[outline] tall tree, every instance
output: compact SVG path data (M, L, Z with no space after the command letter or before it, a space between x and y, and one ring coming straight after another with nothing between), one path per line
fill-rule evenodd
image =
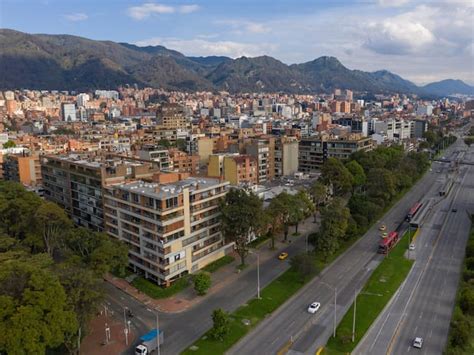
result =
M353 177L353 188L354 190L363 186L366 182L366 175L362 166L355 160L350 160L346 165L346 167L349 171Z
M36 213L35 218L37 222L38 232L44 244L44 248L45 252L52 256L57 248L64 243L65 238L68 231L72 227L72 223L63 210L57 205L51 202L45 202L41 204Z
M323 182L327 185L331 184L333 188L334 194L337 196L343 196L351 190L353 177L349 171L339 159L333 158L329 158L323 165L321 171L321 178Z
M45 259L40 256L41 262L32 257L11 259L0 263L0 315L0 352L11 354L44 354L47 348L55 348L62 344L69 335L77 332L77 323L75 315L67 301L66 293L54 273L49 270L49 266L44 264Z
M282 228L284 232L284 241L287 241L289 231L290 221L290 211L292 207L292 196L286 192L282 192L271 200L268 209L269 214L273 217L274 225L278 228Z
M295 225L295 233L298 234L298 229L299 223L303 221L306 218L310 216L315 209L314 205L306 191L301 190L295 195L290 198L291 203L289 219L291 224Z
M254 193L245 191L238 189L231 189L226 195L221 207L221 214L222 230L225 237L229 240L235 242L236 250L241 259L241 265L245 265L245 259L248 253L248 245L249 238L253 233L258 234L261 230L265 221L263 213L263 201L258 198Z

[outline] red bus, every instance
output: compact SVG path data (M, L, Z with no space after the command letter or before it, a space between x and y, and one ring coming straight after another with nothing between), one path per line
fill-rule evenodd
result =
M422 207L422 203L418 202L413 205L413 206L409 211L406 217L406 221L410 221L416 214L420 209Z
M388 234L388 236L380 241L378 249L378 253L383 254L387 254L389 250L393 248L397 243L399 239L399 233L395 231L393 231Z

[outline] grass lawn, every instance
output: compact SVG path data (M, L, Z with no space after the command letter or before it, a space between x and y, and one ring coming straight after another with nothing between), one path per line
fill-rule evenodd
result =
M231 315L230 331L223 341L217 341L207 337L208 333L194 344L199 349L195 350L188 349L182 354L222 354L226 351L241 338L252 328L256 326L266 315L271 313L302 287L304 283L296 272L291 269L289 269L265 288L261 291L261 299L252 299L246 305L242 306L235 311ZM242 319L250 320L250 326L243 325Z
M351 352L386 305L405 279L411 268L413 261L405 258L404 254L407 249L407 243L408 231L395 247L375 270L357 297L355 343L351 341L353 318L353 304L340 323L336 332L337 336L329 340L327 346L326 354L338 354Z
M225 255L225 256L209 264L202 269L202 270L207 272L212 273L216 271L222 267L233 262L235 258L229 255Z
M455 307L453 313L450 325L450 330L448 340L445 351L445 355L463 355L474 354L474 332L471 330L474 329L474 314L471 312L464 312L461 307L462 297L462 293L470 290L474 293L474 269L472 263L468 263L466 259L470 257L472 258L472 250L474 250L474 225L472 225L470 235L466 249L466 252L463 264L461 279L458 287ZM459 341L462 327L467 330L465 342ZM474 222L474 214L471 218ZM469 255L469 250L471 251Z
M171 286L167 288L163 288L152 282L140 276L132 281L131 285L147 295L151 297L156 299L165 298L169 297L187 288L190 284L188 278L186 277L181 278L173 282Z

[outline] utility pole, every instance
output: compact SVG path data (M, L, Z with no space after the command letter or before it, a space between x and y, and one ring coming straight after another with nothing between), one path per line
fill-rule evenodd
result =
M159 317L158 312L159 311L155 310L156 320L157 338L156 336L157 342L157 351L158 355L160 355L160 336L159 321Z
M260 266L259 257L259 253L255 253L257 254L257 299L261 299L260 294L260 272L259 268Z
M356 341L355 340L355 334L356 316L356 306L357 296L357 292L355 289L354 294L354 306L353 321L352 338L352 342Z
M333 334L334 339L336 336L336 332L337 314L337 288L338 287L334 288L335 293L334 294L334 319Z

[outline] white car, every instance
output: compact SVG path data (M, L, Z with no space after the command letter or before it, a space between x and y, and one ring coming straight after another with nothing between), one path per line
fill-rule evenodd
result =
M409 250L415 250L415 244L413 243L412 242L409 246Z
M413 342L413 347L420 349L422 348L423 342L423 338L419 337L416 337Z
M308 312L312 314L316 313L319 309L320 307L320 303L318 302L313 302L313 303L309 305L308 310Z

